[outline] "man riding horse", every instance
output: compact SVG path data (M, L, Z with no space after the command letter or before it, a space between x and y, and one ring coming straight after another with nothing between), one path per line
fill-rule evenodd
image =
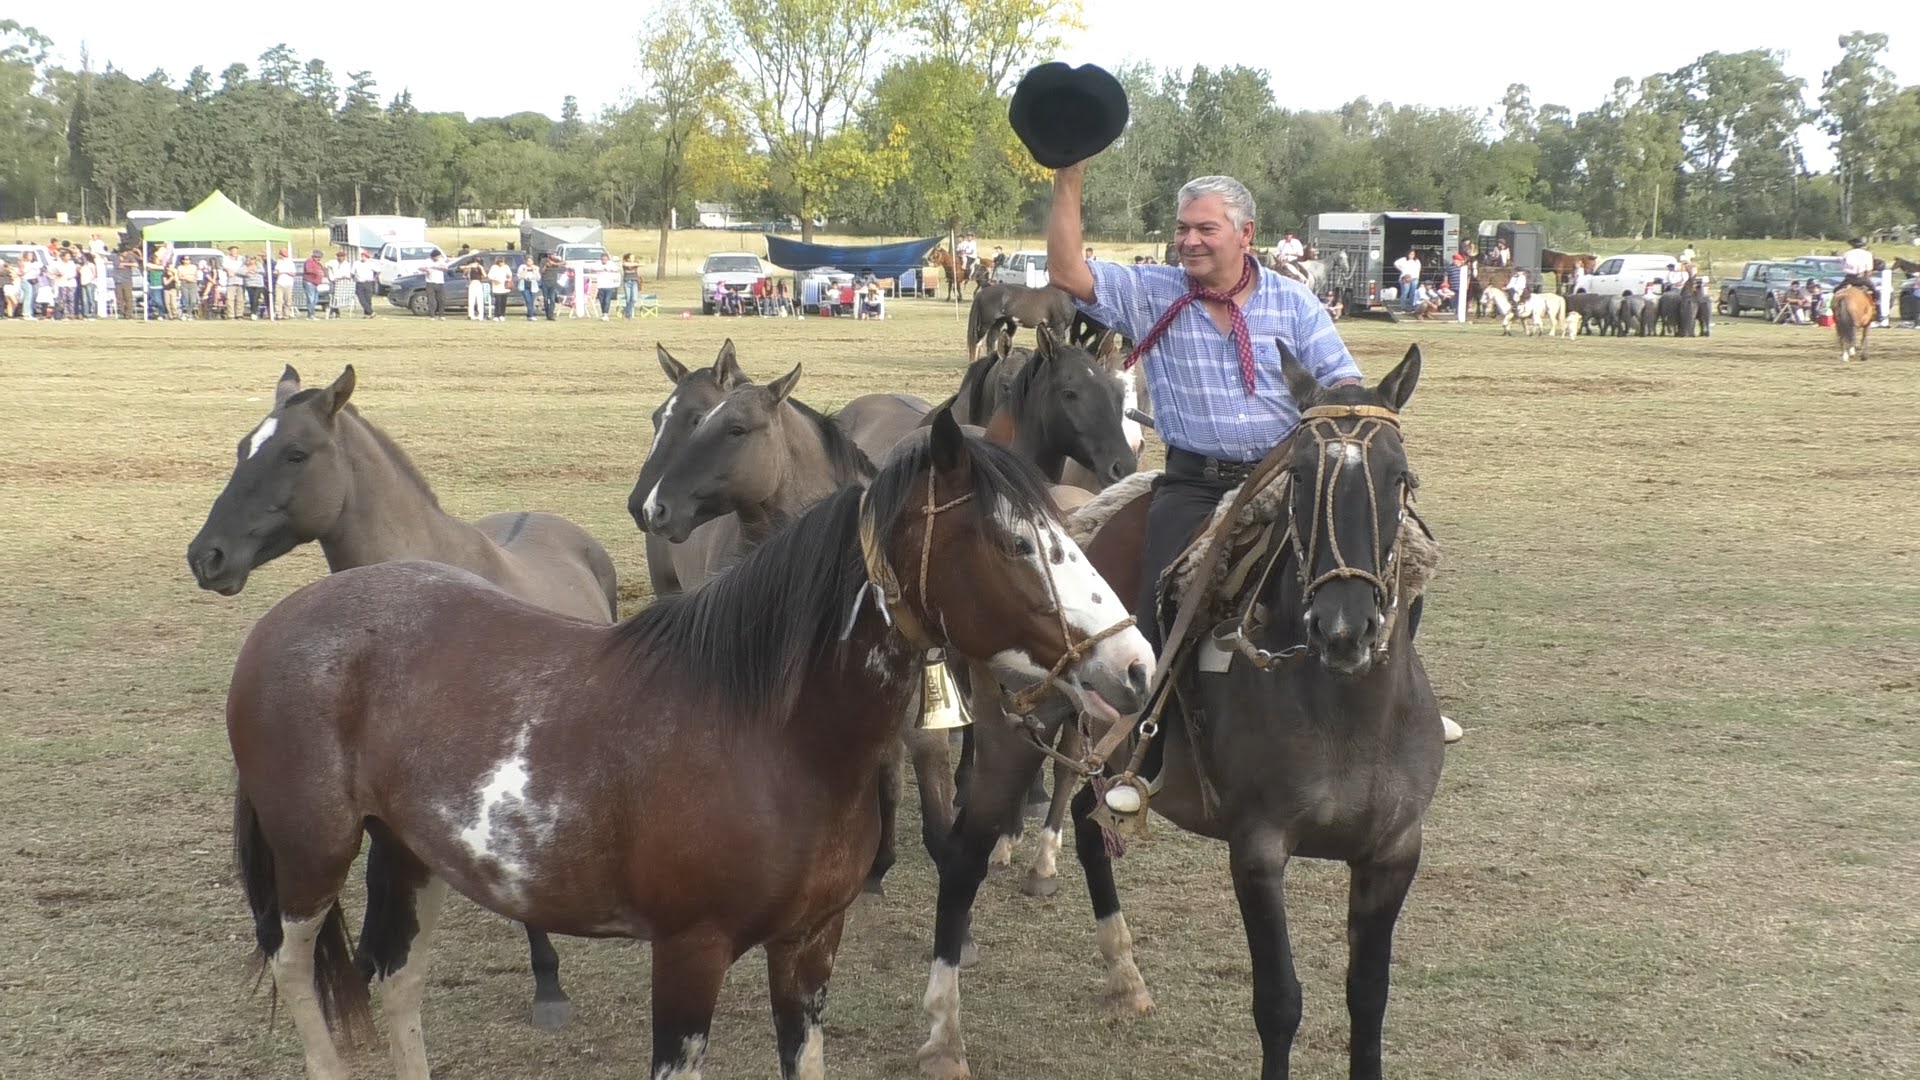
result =
M1294 428L1300 415L1281 371L1281 345L1325 385L1358 384L1361 373L1316 296L1297 282L1258 265L1251 253L1255 224L1255 201L1244 185L1229 176L1200 176L1178 192L1176 230L1179 267L1088 262L1076 257L1082 242L1081 204L1085 164L1083 160L1057 170L1048 233L1050 284L1068 293L1088 316L1138 342L1128 363L1143 359L1158 432L1167 447L1167 468L1153 486L1135 617L1156 651L1163 645L1157 585L1162 573L1210 520L1219 505ZM1445 720L1449 740L1459 737L1459 727Z
M974 234L970 229L956 242L956 253L959 263L959 276L962 281L971 278L977 259L977 242Z
M1874 279L1874 260L1863 238L1856 238L1851 241L1851 248L1842 256L1842 268L1846 276L1844 284L1859 288L1874 302L1874 322L1880 322L1882 315L1879 300L1879 284Z

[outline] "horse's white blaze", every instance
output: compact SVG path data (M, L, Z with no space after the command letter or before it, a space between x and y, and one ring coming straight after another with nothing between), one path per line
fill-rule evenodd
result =
M1329 457L1340 457L1342 466L1351 468L1359 466L1362 459L1362 450L1357 444L1343 442L1326 444L1326 452Z
M642 509L643 516L650 521L657 515L659 508L659 502L658 498L660 490L661 482L656 482L644 501Z
M250 436L248 458L255 456L261 448L273 435L277 430L278 422L276 417L270 416L263 420Z
M664 404L650 444L650 453L657 448L660 441L667 428L677 401L677 389L674 394L670 395Z
M724 409L728 399L723 398L715 407L700 417L695 426L697 429L705 426L714 419Z

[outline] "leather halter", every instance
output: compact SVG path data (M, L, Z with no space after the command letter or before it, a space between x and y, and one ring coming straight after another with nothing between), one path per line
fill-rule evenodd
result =
M863 557L871 584L880 592L884 614L910 645L933 660L948 644L933 637L907 603L904 589L887 558L865 493L860 504L860 537ZM1008 711L1023 715L1030 713L1052 688L1052 682L1104 641L1136 624L1131 615L1092 635L1077 636L1068 621L1050 570L1042 573L1049 593L1049 610L1057 617L1066 647L1045 678L1008 698ZM972 493L966 493L944 503L935 503L935 472L929 468L926 500L921 509L924 519L917 586L920 603L924 606L929 602L927 582L931 558L933 518L972 499Z
M1392 543L1384 546L1380 535L1379 496L1369 462L1374 439L1387 427L1399 432L1398 414L1389 408L1367 405L1315 406L1303 412L1294 438L1312 438L1317 446L1312 513L1304 537L1297 521L1290 524L1287 541L1293 553L1302 590L1301 605L1307 606L1321 587L1335 580L1361 579L1372 587L1383 618L1373 647L1377 657L1385 657L1399 616L1402 580L1398 522L1405 518L1411 485L1403 479L1397 494L1399 504ZM1370 551L1381 552L1378 572L1348 563L1335 526L1333 478L1338 470L1328 466L1335 457L1344 463L1350 454L1357 455L1367 486ZM1334 567L1314 577L1323 522ZM1351 430L1342 430L1340 420L1357 420Z

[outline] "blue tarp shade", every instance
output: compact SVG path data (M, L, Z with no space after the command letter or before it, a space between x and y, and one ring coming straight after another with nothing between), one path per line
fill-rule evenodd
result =
M768 261L783 269L799 271L830 267L854 273L869 269L877 278L896 278L905 272L923 267L928 254L943 241L943 237L873 246L854 246L809 244L770 234L763 234L768 246Z

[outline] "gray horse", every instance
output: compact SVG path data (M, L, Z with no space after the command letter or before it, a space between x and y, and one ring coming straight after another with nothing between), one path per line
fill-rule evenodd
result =
M662 345L656 343L657 362L675 388L651 414L653 439L629 500L629 512L645 535L645 548L653 596L664 596L684 591L676 562L677 548L664 537L649 529L645 516L645 494L653 489L663 468L690 435L702 417L736 387L750 383L738 366L736 350L730 338L726 340L709 368L689 370ZM695 530L696 546L688 551L703 551L709 542L703 534L719 528L707 523Z
M609 554L587 531L553 514L523 511L492 514L468 523L448 515L404 451L349 403L356 381L351 364L326 388L303 389L297 371L287 364L276 387L274 408L237 446L235 469L187 551L187 561L201 588L229 596L240 593L253 570L305 543L318 541L332 572L396 560L426 559L467 569L529 602L588 621L610 623L617 617L617 575ZM527 926L535 988L534 1025L554 1030L568 1023L572 1006L559 981L557 954L544 931ZM363 965L371 933L377 939L381 929L368 925L361 934ZM368 875L385 872L370 862Z
M1284 1079L1303 1009L1281 890L1287 865L1296 856L1345 861L1351 869L1346 997L1351 1023L1349 1073L1358 1080L1379 1078L1393 929L1419 863L1424 813L1438 785L1444 754L1438 709L1412 640L1419 609L1402 606L1400 524L1414 483L1396 421L1417 383L1421 358L1417 347L1374 388L1323 388L1283 350L1284 373L1304 420L1286 445L1286 511L1274 529L1280 541L1235 602L1254 616L1247 644L1191 678L1190 716L1170 712L1157 742L1159 788L1149 807L1182 829L1226 842L1254 968L1253 1003L1266 1080ZM941 872L933 963L925 1003L933 1024L919 1061L936 1078L968 1075L959 1016L959 969L968 943L971 906L995 840L994 819L1016 801L1043 757L1014 729L981 727L979 769ZM1112 1006L1123 1015L1143 1015L1153 1004L1134 960L1090 786L1074 797L1076 853L1085 869ZM1121 595L1136 584L1147 494L1117 512L1086 547L1087 556ZM1056 707L1042 725L1064 723L1066 711ZM1247 654L1281 658L1264 669ZM1125 742L1111 760L1131 759Z

